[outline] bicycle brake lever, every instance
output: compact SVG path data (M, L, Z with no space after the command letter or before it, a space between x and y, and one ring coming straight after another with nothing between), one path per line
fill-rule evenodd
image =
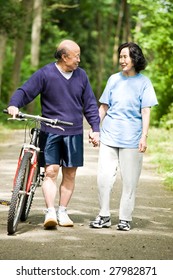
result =
M57 128L63 131L65 131L65 129L59 126L54 125L46 123L45 122L46 126L49 126L53 128Z

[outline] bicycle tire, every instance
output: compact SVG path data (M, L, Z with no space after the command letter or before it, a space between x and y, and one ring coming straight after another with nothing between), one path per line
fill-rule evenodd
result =
M30 170L30 160L32 156L32 153L28 152L26 153L25 153L22 159L20 164L16 181L11 199L11 201L8 214L7 229L9 235L13 234L16 232L17 228L21 215L25 202L27 195L25 191L29 172Z
M37 165L36 169L35 169L32 181L32 185L31 186L30 191L25 200L25 201L21 215L20 220L25 222L28 217L32 204L35 193L35 191L37 187L40 183L39 174L39 170L38 165Z

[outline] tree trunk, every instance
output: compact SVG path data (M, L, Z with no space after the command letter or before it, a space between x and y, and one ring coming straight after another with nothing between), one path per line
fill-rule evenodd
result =
M42 17L42 8L43 0L34 0L33 13L33 22L32 27L31 44L31 64L33 67L34 68L38 67L39 63L40 42L41 29Z
M135 31L134 40L137 41L136 34L140 33L142 28L142 23L139 15L139 13L137 18L139 19L136 21Z
M43 0L34 0L33 7L33 20L32 25L31 44L31 63L32 69L37 69L39 64L40 43L41 32L42 20L42 10ZM34 99L32 102L27 105L27 109L28 113L33 114L36 101Z
M9 98L11 96L18 86L20 81L20 72L21 64L24 54L24 50L26 38L27 30L28 27L31 14L32 0L23 0L22 3L23 16L21 19L22 29L19 31L21 32L19 36L17 37L15 45L15 57L14 61L12 77L11 90Z
M113 66L114 68L118 68L118 57L117 52L120 42L121 39L120 36L122 29L124 13L125 6L126 4L126 0L122 0L119 8L119 14L117 24L115 35L113 51Z
M110 15L105 21L103 18L102 13L98 12L97 17L97 26L96 26L98 33L98 37L97 41L98 51L97 76L97 88L95 94L96 94L96 98L99 99L100 95L101 94L103 89L102 89L105 71L105 57L107 54L110 43L111 33L114 19L112 15ZM112 9L115 9L114 2L112 4ZM104 28L104 32L103 30Z
M98 12L97 17L97 22L98 38L97 42L98 50L98 63L97 68L98 66L97 77L97 85L96 96L99 96L100 92L101 94L101 90L103 75L103 67L104 55L103 48L102 31L102 17L100 13L101 12Z
M1 98L1 92L2 80L3 64L5 56L5 50L7 38L7 34L4 32L5 33L0 33L0 100Z
M131 31L130 33L131 28L130 17L130 6L127 2L126 0L124 10L124 15L125 21L124 19L123 34L123 42L130 42L132 40L131 35Z

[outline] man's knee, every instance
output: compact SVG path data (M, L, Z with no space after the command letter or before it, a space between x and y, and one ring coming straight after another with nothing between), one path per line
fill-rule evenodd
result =
M50 165L46 167L46 171L45 174L46 178L51 178L52 180L56 179L59 171L59 165Z
M67 180L74 180L76 176L76 172L77 168L73 167L68 168L64 167L63 168L62 173L63 171L63 177Z

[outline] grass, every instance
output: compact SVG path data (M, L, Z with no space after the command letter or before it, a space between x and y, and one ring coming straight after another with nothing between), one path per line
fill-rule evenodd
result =
M148 153L151 157L151 162L157 165L157 173L161 174L164 179L164 184L169 190L173 191L173 143L172 138L173 132L173 128L172 128L168 130L164 128L150 128L149 132L148 143Z

